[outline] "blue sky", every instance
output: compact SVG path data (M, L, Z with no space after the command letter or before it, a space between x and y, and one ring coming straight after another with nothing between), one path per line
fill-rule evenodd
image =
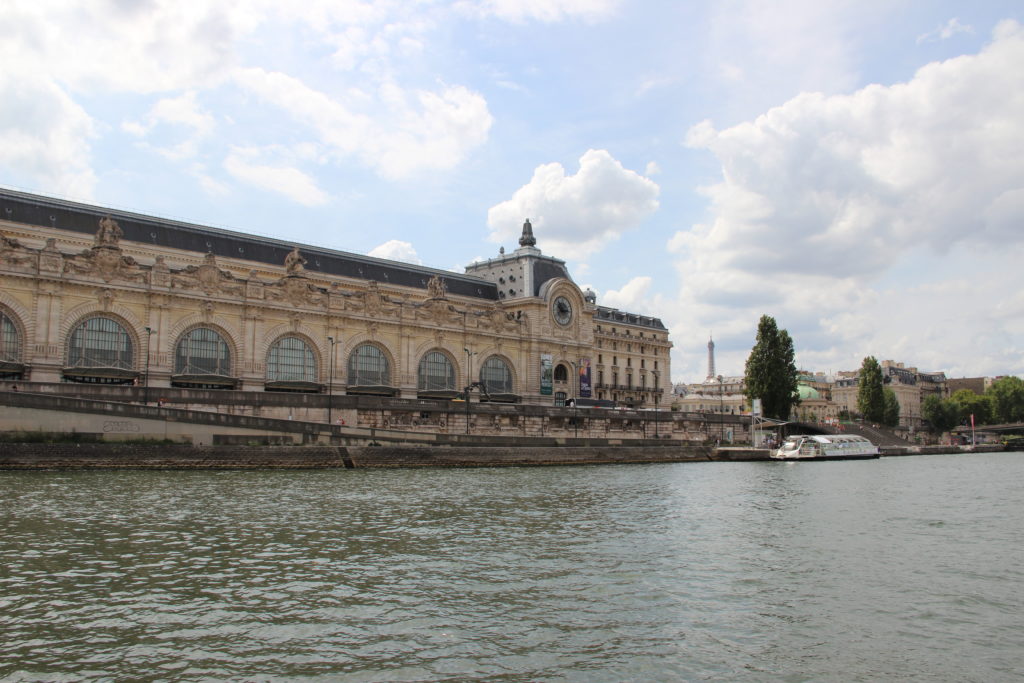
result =
M540 249L567 261L577 283L594 288L601 304L661 317L672 332L674 381L700 381L706 372L706 341L715 335L718 372L741 374L761 314L770 314L794 337L799 365L823 372L857 368L867 354L959 376L1024 374L1024 16L1020 2L694 2L630 2L611 0L470 0L403 2L225 0L218 3L12 0L0 4L0 65L0 185L453 270L514 246L524 218L531 218Z

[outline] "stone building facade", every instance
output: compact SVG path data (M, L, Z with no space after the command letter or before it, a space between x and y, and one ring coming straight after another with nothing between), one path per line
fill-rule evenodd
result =
M54 383L125 384L188 389L320 393L451 400L467 389L487 402L550 405L605 399L635 406L663 405L672 343L659 319L598 306L592 292L580 291L562 261L540 253L527 220L516 252L469 266L460 274L0 189L0 379Z

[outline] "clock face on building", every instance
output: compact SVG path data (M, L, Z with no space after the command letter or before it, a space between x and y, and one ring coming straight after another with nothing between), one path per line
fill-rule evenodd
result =
M568 299L560 295L554 300L553 313L555 321L561 325L568 325L572 319L572 306Z

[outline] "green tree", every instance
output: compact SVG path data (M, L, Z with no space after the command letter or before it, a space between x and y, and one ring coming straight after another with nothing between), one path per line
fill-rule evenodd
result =
M1006 376L995 381L989 388L985 394L991 397L993 407L994 419L1000 423L1020 422L1024 420L1024 381L1015 376Z
M875 357L869 356L864 359L859 373L857 403L858 410L865 419L872 422L884 422L885 414L885 398L883 390L883 380L881 368Z
M936 433L946 432L959 424L958 408L952 401L944 400L934 394L926 398L922 407L922 415L929 423L932 431Z
M785 329L779 330L775 319L764 314L759 322L755 344L746 362L745 369L746 396L751 399L761 399L763 412L766 417L785 419L789 417L793 406L799 404L799 395L797 385L797 373L793 340Z
M900 417L900 406L895 391L890 388L885 388L883 393L884 395L884 407L882 423L890 427L895 427L899 425Z
M962 389L955 392L949 399L957 408L960 422L969 421L972 413L975 417L975 424L992 424L993 408L992 396L987 395L979 395L968 389Z

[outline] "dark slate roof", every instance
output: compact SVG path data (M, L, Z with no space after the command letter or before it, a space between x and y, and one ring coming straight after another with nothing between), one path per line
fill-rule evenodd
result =
M425 289L430 278L435 275L442 276L450 294L493 300L498 300L497 284L472 276L264 237L57 199L0 188L0 219L18 223L53 228L92 235L97 232L99 219L110 215L124 231L124 240L204 254L212 253L219 257L241 259L282 267L287 254L296 246L307 261L305 266L307 271Z
M661 331L668 331L660 319L643 315L625 312L612 308L597 306L596 320L601 321L617 322L649 328Z
M572 280L563 262L555 259L542 258L533 262L533 296L539 296L542 285L551 279L562 278Z

